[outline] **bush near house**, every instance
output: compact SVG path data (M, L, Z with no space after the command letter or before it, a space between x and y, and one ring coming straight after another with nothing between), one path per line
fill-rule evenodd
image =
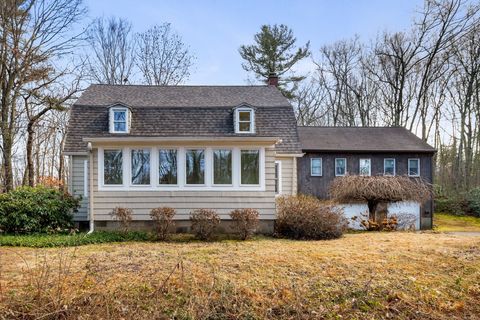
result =
M174 224L173 219L176 213L175 209L168 207L160 207L151 210L150 215L154 223L154 229L156 236L158 240L167 240L170 235L170 231Z
M35 187L20 187L8 193L0 194L0 228L3 232L10 233L25 234L43 232L54 232L67 231L73 227L73 212L77 210L79 206L79 199L69 194L58 189L41 186Z
M230 214L233 224L233 230L239 235L242 240L246 240L253 235L257 228L259 223L259 212L254 209L236 209L238 210L233 210Z
M480 217L480 188L474 188L468 192L462 193L452 194L445 194L438 190L435 199L435 211L455 215L470 215Z
M318 240L325 239L332 239L341 237L346 229L348 224L346 219L340 209L332 205L326 204L312 196L304 195L298 195L294 196L286 196L277 198L277 210L276 233L281 236L296 239L314 239Z
M116 220L120 222L121 228L124 233L125 231L125 233L129 231L132 219L133 211L132 209L120 207L115 207L110 214L114 220Z
M220 218L216 211L211 209L197 209L190 213L191 227L192 231L197 239L204 240L211 240L220 222Z

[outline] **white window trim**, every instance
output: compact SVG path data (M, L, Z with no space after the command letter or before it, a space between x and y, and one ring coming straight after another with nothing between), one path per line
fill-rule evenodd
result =
M179 147L165 146L137 146L133 147L98 147L98 190L101 191L199 191L266 191L265 172L265 147L243 147L221 146L210 147L198 146L183 146ZM150 163L151 185L131 185L131 164L130 153L132 149L149 149L151 150L151 154ZM198 185L186 184L186 176L185 153L187 149L205 149L205 185ZM213 185L213 149L227 149L232 150L232 185ZM259 170L260 180L258 185L242 185L240 174L240 150L260 150L260 166ZM123 163L122 167L123 171L123 185L104 185L104 150L121 150L123 154ZM159 176L158 172L159 158L159 149L177 150L177 185L171 185L159 184Z
M318 177L319 176L323 176L323 160L320 156L320 158L316 157L318 158L311 158L310 161L310 175ZM320 160L320 173L318 174L313 174L313 161L315 160Z
M255 111L253 108L245 107L240 107L235 109L235 133L242 134L250 134L255 133ZM242 112L250 112L250 130L248 131L240 131L239 124L240 124L240 120L239 113ZM247 121L243 121L241 122L245 122Z
M233 148L218 148L216 147L212 149L212 159L211 166L212 164L211 177L212 185L215 187L229 186L233 186L234 172L234 153ZM214 179L214 152L220 150L226 150L231 151L232 159L231 158L232 162L231 165L232 175L231 180L232 178L232 183L228 184L215 184Z
M347 173L347 158L335 158L334 167L335 172L335 176L345 176ZM337 165L337 160L344 160L345 164L345 167L344 174L337 174L337 169L336 171Z
M278 164L278 193L274 194L277 196L281 196L283 192L282 187L282 162L280 160L276 160L275 163L276 164Z
M109 132L112 133L129 133L130 123L130 116L129 109L126 107L119 106L115 107L111 107L109 110ZM120 111L125 112L126 116L125 118L126 126L126 130L124 131L117 131L115 130L114 121L114 112L116 111Z
M185 186L196 188L201 187L203 187L207 185L207 179L209 172L207 163L208 164L209 160L207 154L207 148L202 147L198 147L196 148L185 148L184 153L184 159L185 159L183 168L184 174L184 182ZM204 183L202 184L189 184L187 183L186 158L186 154L188 150L203 150L204 154Z
M359 161L359 175L366 176L371 176L371 158L360 158ZM369 165L368 167L369 171L368 169L368 174L366 175L361 174L361 161L363 160L368 160Z
M408 176L413 177L420 177L420 158L409 158L408 161L408 169L407 167L408 172ZM418 174L416 175L411 175L410 172L410 160L416 160L418 163Z
M166 147L164 148L160 147L158 148L153 148L157 154L156 155L153 160L151 157L151 165L153 168L153 163L155 158L157 160L155 164L155 171L154 176L156 180L153 181L154 185L161 187L159 188L168 187L174 187L179 185L180 173L180 155L179 148ZM160 174L159 175L160 158L159 154L160 150L174 150L176 151L177 177L177 183L175 184L160 184L159 180Z
M391 176L396 176L396 159L394 158L384 158L384 177L385 175L389 175L391 174L386 174L386 161L389 160L393 160L393 175Z
M128 152L129 178L129 186L133 188L144 187L148 187L153 185L154 181L152 180L153 176L152 171L152 148L148 147L131 147L133 148L129 148ZM132 158L132 151L135 150L144 150L142 151L148 150L150 153L150 183L148 184L134 184L132 181L132 162L131 164Z
M88 177L88 162L89 162L88 160L84 160L84 183L83 194L86 199L88 196Z

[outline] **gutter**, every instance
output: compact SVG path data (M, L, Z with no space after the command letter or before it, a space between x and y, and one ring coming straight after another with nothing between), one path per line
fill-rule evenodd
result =
M89 230L87 234L90 234L94 232L94 212L93 189L94 185L93 166L93 162L94 164L93 157L92 145L89 141L88 145L89 159L89 171L88 169L89 177L89 207Z
M81 140L87 142L152 142L187 142L198 141L202 142L204 141L208 142L215 141L226 141L253 142L276 143L281 142L281 139L274 137L253 137L249 136L241 137L243 136L227 137L200 137L196 136L180 137L145 137L123 136L116 137L86 137Z

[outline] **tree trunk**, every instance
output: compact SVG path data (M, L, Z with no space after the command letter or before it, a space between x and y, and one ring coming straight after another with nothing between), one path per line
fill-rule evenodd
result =
M26 147L27 167L28 185L32 187L35 185L35 178L33 160L33 147L34 131L33 127L34 123L34 121L29 121L27 128L27 142Z

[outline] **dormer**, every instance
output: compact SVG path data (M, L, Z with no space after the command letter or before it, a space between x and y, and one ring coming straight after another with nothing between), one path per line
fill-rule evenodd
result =
M121 104L115 104L109 108L109 133L121 133L125 134L130 132L131 120L131 113L130 109L126 106Z
M235 133L240 134L251 134L255 133L255 109L247 104L243 104L238 106L234 110L234 119Z

